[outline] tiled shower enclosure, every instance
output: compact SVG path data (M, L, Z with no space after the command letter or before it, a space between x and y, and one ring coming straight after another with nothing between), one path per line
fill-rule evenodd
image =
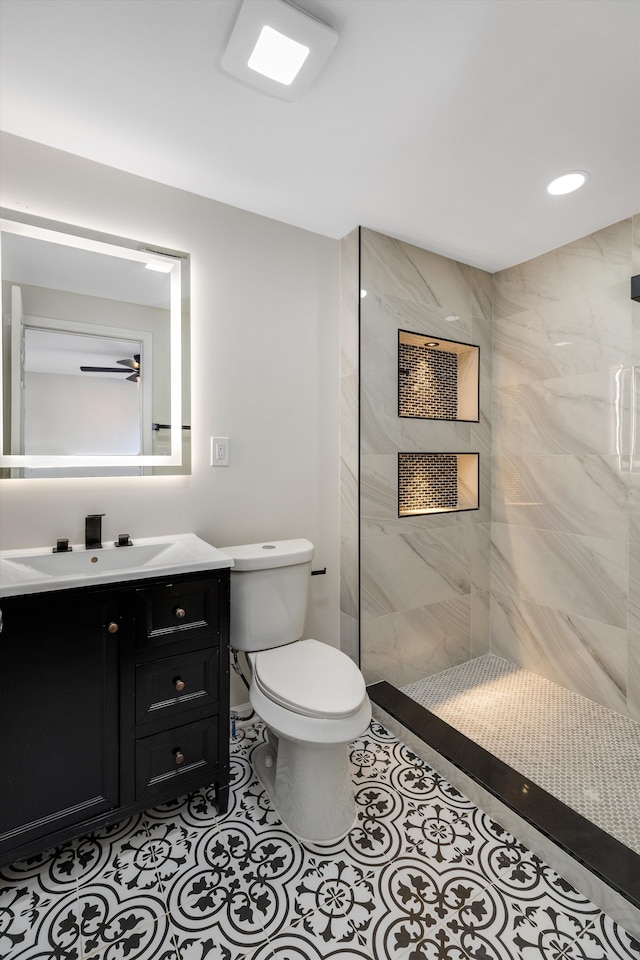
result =
M640 273L640 214L495 276L361 227L342 243L342 380L341 489L342 517L342 643L355 657L360 643L362 668L369 682L384 678L398 687L491 651L624 715L640 720L640 305L630 300L630 277ZM480 346L478 423L398 417L397 331ZM398 517L398 453L479 453L479 503L476 511Z

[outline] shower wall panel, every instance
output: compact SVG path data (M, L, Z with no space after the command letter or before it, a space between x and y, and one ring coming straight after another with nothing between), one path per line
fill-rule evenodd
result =
M490 274L364 228L360 232L360 456L360 623L362 668L368 683L382 678L398 686L489 651L490 437L491 316L492 282ZM399 418L398 413L398 329L443 339L480 345L480 423ZM480 454L480 505L478 511L398 518L398 452L475 452Z
M613 709L640 720L640 409L640 306L630 300L630 275L640 272L639 217L613 225L559 249L494 275L493 369L494 400L493 421L492 598L491 606L492 652Z

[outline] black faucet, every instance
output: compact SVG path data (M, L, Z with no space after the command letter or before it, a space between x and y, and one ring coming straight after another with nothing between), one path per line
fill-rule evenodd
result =
M102 549L102 518L105 514L87 515L85 521L85 548L88 550Z

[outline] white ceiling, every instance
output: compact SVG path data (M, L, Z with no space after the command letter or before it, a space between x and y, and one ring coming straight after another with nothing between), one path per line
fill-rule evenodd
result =
M640 211L640 0L300 0L300 5L338 30L340 41L319 80L301 100L291 103L267 97L227 77L216 66L240 7L240 0L0 0L2 130L335 238L361 224L492 271L518 263ZM544 186L553 177L576 167L592 174L587 188L567 197L547 197Z

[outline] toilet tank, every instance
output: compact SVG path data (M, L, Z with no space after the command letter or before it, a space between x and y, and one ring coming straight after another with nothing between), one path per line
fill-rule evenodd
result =
M232 648L244 651L258 651L276 647L299 640L303 634L311 567L314 550L313 544L305 538L234 546L221 548L235 562L231 572L230 621L230 641Z

